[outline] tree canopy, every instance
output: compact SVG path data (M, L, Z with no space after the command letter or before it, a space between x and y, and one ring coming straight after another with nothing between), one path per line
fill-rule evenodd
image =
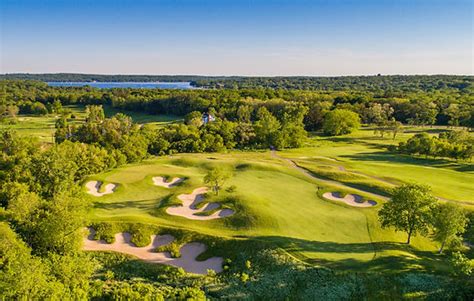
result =
M431 226L433 211L436 205L436 199L431 193L429 187L417 184L404 184L394 189L392 197L390 201L384 204L382 208L379 212L379 217L382 227L393 227L398 231L402 231L407 233L407 244L410 244L411 236L419 233L426 235Z

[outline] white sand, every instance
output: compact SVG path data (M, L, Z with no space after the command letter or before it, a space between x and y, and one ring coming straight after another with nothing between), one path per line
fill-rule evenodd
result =
M366 201L363 202L361 196L356 194L348 194L341 198L341 194L337 192L327 192L323 194L323 197L329 200L343 202L351 206L358 207L371 207L376 205L377 203L376 202L372 200Z
M104 195L113 193L117 185L111 183L106 185L104 191L105 192L99 192L99 190L102 184L102 182L98 181L88 181L90 182L86 183L86 187L88 190L87 192L92 195L98 197L100 197Z
M164 177L157 176L159 177L154 177L152 178L154 185L163 187L168 188L175 186L183 181L185 179L176 177L171 180L172 181L166 182Z
M222 271L223 258L219 257L213 257L203 261L197 261L196 257L207 249L203 243L194 242L183 245L180 250L181 258L172 258L168 252L152 252L158 247L166 245L173 241L174 237L170 235L162 235L160 236L152 235L150 245L143 247L136 247L130 240L132 236L128 233L119 233L115 235L115 242L111 244L101 241L92 240L95 234L95 230L89 227L90 235L84 239L83 249L89 251L111 251L118 252L134 256L147 262L164 264L182 268L189 273L202 274L207 274L208 269L213 270L218 273Z
M182 206L174 206L166 208L166 212L171 215L175 215L184 217L189 219L196 220L208 220L221 218L229 216L235 213L230 209L225 209L219 210L209 215L195 215L198 213L214 210L221 206L217 203L209 203L198 209L195 206L204 200L204 194L208 191L208 187L201 187L196 189L190 194L182 194L177 197L182 201Z

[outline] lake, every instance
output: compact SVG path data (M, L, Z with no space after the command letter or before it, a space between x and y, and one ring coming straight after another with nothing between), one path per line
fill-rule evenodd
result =
M172 89L195 89L189 82L47 82L48 86L59 87L77 87L88 86L96 88L144 88L151 89L149 88Z

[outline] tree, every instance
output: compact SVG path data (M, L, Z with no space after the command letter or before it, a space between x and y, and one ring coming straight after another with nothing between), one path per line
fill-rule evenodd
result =
M280 123L277 118L272 115L265 107L261 107L257 113L257 120L254 125L255 132L256 136L256 139L263 147L274 146L278 138L279 134L280 127Z
M450 203L441 204L435 209L434 216L434 240L441 244L439 251L440 255L442 253L445 246L461 240L461 238L459 235L465 232L468 221L464 212L462 208L458 205Z
M307 131L313 131L321 128L325 115L329 112L332 105L332 101L311 101L309 105L308 113L306 114L304 122Z
M7 203L7 213L10 219L16 223L21 225L28 222L31 218L32 213L39 207L41 201L37 194L32 192L28 191L28 187L25 183L12 182L4 184L0 191L1 197L6 199L1 203Z
M427 186L416 184L405 184L394 189L393 195L391 201L385 203L379 213L379 219L383 228L390 227L394 227L398 231L406 232L408 236L407 240L407 244L410 244L411 237L417 233L426 234L431 225L432 217L432 213L436 203L435 197L431 195L430 188Z
M105 118L105 114L102 105L90 105L86 106L86 121L89 123L101 123Z
M202 125L203 124L203 120L202 113L198 111L194 111L186 115L184 120L185 124L194 126L198 127Z
M398 121L396 121L393 117L392 120L388 122L388 127L391 132L392 132L392 137L394 141L396 137L399 132L402 131L402 123Z
M358 114L354 112L344 109L336 109L326 114L323 123L323 130L324 134L334 136L348 134L352 132L360 127L360 118Z
M364 108L363 112L364 122L368 123L369 124L382 125L389 121L394 111L392 107L388 103L381 105L383 104L377 103L371 103L368 108Z
M207 173L204 178L204 183L206 184L210 184L212 188L216 195L218 195L220 190L225 182L226 181L230 178L230 174L221 168L216 167L218 168L213 168L207 172Z
M47 279L47 268L43 262L38 258L31 256L30 249L5 222L0 222L0 300L28 300L52 298L52 288L55 286Z
M449 118L448 124L452 126L458 126L461 117L461 113L462 113L459 108L459 105L455 103L451 103L445 110L444 112Z
M237 115L239 122L248 123L251 121L251 117L253 109L251 106L246 105L242 105L240 106L239 106L237 111Z
M50 253L54 253L62 255L78 251L81 245L82 229L86 222L86 217L87 203L80 197L80 193L77 188L75 191L58 194L44 202L43 208L37 211L30 221L27 238L27 242L32 246L34 253L45 256Z
M474 269L474 265L473 261L468 258L462 253L458 251L459 252L453 252L451 255L450 261L453 268L454 274L459 275L470 275Z
M304 126L303 120L309 108L299 105L294 105L286 108L282 120L282 124L279 137L276 144L277 148L296 147L300 147L307 135Z

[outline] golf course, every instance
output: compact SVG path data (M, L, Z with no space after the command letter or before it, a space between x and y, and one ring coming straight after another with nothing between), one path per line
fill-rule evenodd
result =
M474 135L469 124L454 125L411 119L411 111L403 108L408 102L396 98L382 105L377 98L362 104L351 104L354 100L322 110L320 101L305 102L293 99L295 93L320 97L319 92L281 92L284 98L265 100L242 98L249 91L198 89L185 92L155 89L105 89L50 87L42 83L26 81L26 87L37 94L35 100L25 100L16 110L13 104L6 106L0 125L2 155L1 159L0 188L2 245L14 266L7 271L8 287L22 288L18 279L41 279L30 286L45 295L80 294L86 299L134 299L165 300L243 299L248 300L383 300L416 299L427 300L464 299L474 295L472 280L474 249L474 164L472 160ZM78 277L81 283L67 288L51 266ZM25 92L24 81L6 81L10 98ZM339 92L330 92L331 97L339 100ZM123 93L129 93L131 100L124 100ZM397 112L403 122L394 119Z
M210 236L218 240L233 240L235 244L245 244L255 240L271 244L283 250L303 262L347 269L388 269L392 265L404 265L403 268L434 269L442 270L446 267L422 255L436 250L437 246L426 237L416 237L409 248L404 244L405 235L389 229L382 229L377 219L377 213L383 203L388 201L387 192L394 186L413 181L422 181L430 185L441 201L457 202L471 211L474 207L473 190L470 183L474 183L474 172L458 171L468 165L451 163L444 166L437 166L428 160L407 158L389 153L383 148L384 143L395 143L390 139L374 139L369 129L358 132L345 138L359 143L329 141L317 137L310 139L308 147L289 151L231 152L224 154L182 154L148 159L138 164L127 165L106 173L95 175L88 179L116 185L114 192L99 198L90 196L93 207L90 216L94 223L139 223L196 232ZM179 196L202 187L206 170L214 166L223 167L232 174L225 187L235 187L231 192L224 190L217 196L209 192L203 191L204 206L210 202L218 205L209 210L195 214L196 220L173 214L167 210L183 202ZM324 197L327 192L353 193L372 204L360 207ZM156 186L153 181L154 177L164 177L182 181L170 187ZM215 250L210 249L207 254L225 258L235 256L232 249L219 248ZM236 213L227 217L205 220L198 219L226 209ZM355 159L369 152L375 157L368 164Z

